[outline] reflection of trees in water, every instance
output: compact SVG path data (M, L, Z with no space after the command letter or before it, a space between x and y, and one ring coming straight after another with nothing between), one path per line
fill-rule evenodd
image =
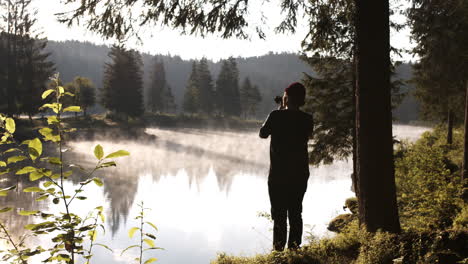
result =
M219 189L228 193L234 177L240 173L266 175L269 162L268 149L268 142L260 140L256 134L251 132L232 132L195 129L166 130L158 129L148 129L147 133L156 135L156 139L143 141L139 140L120 141L77 141L72 144L73 149L77 156L70 160L80 160L80 165L92 166L94 159L92 152L95 145L99 143L103 146L106 153L122 149L129 151L132 155L120 159L116 159L117 167L103 170L98 174L104 179L104 192L110 204L111 231L118 231L122 218L125 222L135 198L138 187L139 177L146 174L151 176L155 182L159 182L162 177L168 176L172 177L184 169L187 173L190 187L201 183L207 176L211 168L216 176ZM78 178L74 178L75 183L78 183ZM112 138L111 134L106 138Z
M218 185L221 190L228 191L234 177L240 173L266 175L269 161L268 154L268 142L260 140L256 133L248 132L233 132L209 130L191 129L168 130L154 129L148 129L147 133L154 134L158 137L153 144L151 152L156 162L144 165L147 168L151 168L151 172L155 181L159 180L162 175L175 175L179 170L184 169L187 173L190 180L200 182L208 175L210 169L212 168L217 178ZM163 165L159 167L156 163Z
M110 215L107 217L111 219L110 227L113 235L119 229L122 218L125 222L129 214L129 211L134 201L137 191L139 177L132 177L132 172L127 170L124 168L119 168L117 169L110 169L106 171L103 171L104 187L104 194L109 199Z
M118 166L117 168L107 168L97 171L93 176L102 178L104 183L103 190L104 195L109 201L109 213L106 219L110 219L109 224L113 235L119 228L122 220L126 221L130 209L134 201L137 191L139 176L137 178L138 168L134 168L128 158L120 159L116 159ZM85 152L83 153L80 148L68 157L71 160L80 160L80 165L88 169L92 169L96 164L96 160L92 152ZM78 170L75 170L75 176L70 179L74 184L78 184L86 178L86 175ZM90 198L94 198L89 194Z
M25 232L24 226L33 222L35 217L29 216L21 216L17 214L17 210L25 210L29 211L38 210L47 210L47 202L38 202L34 200L40 196L36 193L24 193L22 189L35 186L39 186L39 182L30 182L27 175L15 175L10 173L2 176L0 183L0 189L14 185L17 185L17 189L9 192L7 196L0 197L0 201L1 207L11 207L15 210L0 214L0 221L4 222L8 228L9 231L15 238L24 234Z

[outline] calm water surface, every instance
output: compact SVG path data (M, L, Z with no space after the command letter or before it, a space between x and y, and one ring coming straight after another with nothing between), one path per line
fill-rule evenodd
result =
M160 263L208 263L220 252L239 255L250 255L271 251L272 225L268 219L257 216L261 212L270 212L266 180L269 164L269 140L259 139L256 132L234 132L203 129L188 129L168 130L152 128L146 132L157 136L153 141L112 141L112 135L108 135L108 140L92 141L79 141L71 143L74 155L70 159L80 161L83 165L92 166L94 145L100 143L107 153L120 149L131 151L130 157L116 159L118 167L102 171L99 175L105 182L105 187L89 186L86 193L90 199L76 202L73 209L84 215L92 208L102 204L106 211L106 234L101 232L97 242L105 244L114 249L114 254L98 247L95 253L94 263L131 263L137 252L130 251L122 257L119 253L129 245L136 243L136 239L132 241L127 236L128 229L139 224L134 218L138 213L137 204L142 200L149 209L146 218L158 226L156 245L165 249L148 253L146 257L157 257ZM343 212L342 207L345 199L352 196L350 174L353 170L349 161L339 161L329 165L310 168L311 174L303 204L304 210L303 215L306 233L321 237L331 235L325 227L331 218ZM34 195L18 192L0 198L0 204L30 210L38 207L47 212L58 210L55 206L34 201ZM422 127L394 126L394 134L399 138L414 140L427 129ZM23 226L34 219L11 214L2 216L16 235L22 234ZM81 179L76 178L66 184L72 191ZM46 240L31 239L31 243L40 243L46 246L51 244ZM19 182L19 189L32 186L34 183ZM6 186L16 180L6 178L0 186Z

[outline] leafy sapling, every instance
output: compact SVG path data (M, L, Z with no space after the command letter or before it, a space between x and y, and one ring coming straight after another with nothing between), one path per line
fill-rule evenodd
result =
M98 145L94 148L94 153L97 160L93 169L87 171L82 166L66 162L63 154L67 151L65 139L66 134L76 130L68 127L63 121L63 117L66 112L78 112L82 110L77 106L64 107L62 101L65 96L74 96L61 86L57 74L52 79L53 87L42 94L42 99L53 98L53 102L44 104L41 109L50 109L54 114L46 118L48 126L39 129L43 141L49 141L57 147L57 156L41 157L43 148L41 139L36 138L18 143L13 137L16 127L13 119L0 115L1 140L0 144L6 146L7 150L0 154L0 174L13 172L17 175L29 174L29 180L32 182L41 180L40 185L26 188L22 192L39 194L35 201L51 199L52 203L62 205L63 212L50 214L38 210L28 211L24 210L17 212L21 215L33 215L42 219L38 223L26 225L25 229L30 230L34 236L48 235L52 237L53 247L46 250L51 255L46 259L42 261L46 263L76 263L76 255L81 255L90 262L93 247L98 245L108 248L104 245L94 243L97 234L98 218L103 222L102 206L97 208L92 222L89 217L83 219L72 211L72 201L88 199L83 195L84 187L92 182L99 186L103 185L102 180L94 175L97 170L116 165L111 159L129 155L127 151L121 150L105 155L102 146ZM2 232L13 248L5 255L11 259L15 258L24 264L27 257L46 251L40 247L34 250L20 251L19 246L24 246L24 238L19 243L15 243L2 223ZM72 176L75 168L80 169L87 179L80 182L80 186L73 191L66 187L65 180ZM12 165L24 161L29 161L28 166L15 170ZM16 187L12 186L0 190L0 196L5 196ZM5 161L3 157L6 153L15 154L15 156L9 156ZM85 250L84 245L87 240L91 241L89 247ZM3 208L5 212L11 210L10 208ZM40 166L45 162L49 166Z
M158 259L153 257L143 260L143 253L147 251L153 250L164 249L159 247L156 247L155 243L156 237L154 233L145 231L145 226L150 226L154 231L158 231L157 227L153 223L144 220L145 216L145 211L149 210L149 208L145 208L143 201L138 204L140 210L139 214L135 218L135 220L139 220L141 226L137 227L133 227L129 230L128 235L132 239L138 230L140 237L139 243L129 246L122 251L121 256L127 251L131 249L135 248L139 250L139 257L134 259L137 263L142 264L148 264L156 261Z
M99 206L92 212L84 219L83 224L85 224L88 220L93 222L92 223L93 228L87 232L89 243L89 247L83 251L85 251L83 257L87 260L84 264L91 264L91 260L93 255L93 250L95 246L99 246L104 248L112 252L114 251L106 245L99 243L95 243L97 238L98 230L99 226L104 234L105 233L105 229L104 225L105 219L103 212L103 206Z

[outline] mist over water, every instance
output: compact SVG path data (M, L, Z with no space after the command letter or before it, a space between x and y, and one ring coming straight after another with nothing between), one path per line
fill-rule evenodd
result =
M95 145L99 143L103 146L106 153L122 149L129 151L132 156L116 159L118 167L98 172L106 184L101 188L91 186L86 193L90 199L79 201L73 206L84 215L90 209L102 204L105 208L107 219L106 227L107 233L98 237L98 242L103 243L114 249L114 254L99 248L95 253L94 263L128 263L136 256L131 254L120 256L121 250L134 243L127 236L128 229L138 224L134 219L138 212L137 202L144 201L146 207L151 208L146 217L158 226L156 245L166 250L152 252L146 256L158 257L160 263L207 263L219 253L250 255L267 252L271 249L272 225L267 219L257 216L258 212L266 212L270 210L267 186L267 178L269 163L269 141L258 138L257 131L239 132L204 129L169 129L149 128L146 132L156 137L152 140L115 141L110 135L107 140L81 140L70 143L73 154L69 159L90 167L95 160L92 153ZM309 231L315 236L331 235L326 229L327 223L335 216L344 212L342 208L345 198L352 197L350 176L352 169L350 161L338 161L330 165L309 168L311 173L303 205L304 231ZM428 128L404 126L394 126L394 136L414 140ZM69 182L70 188L82 179L77 176ZM45 210L57 210L46 203L41 203Z

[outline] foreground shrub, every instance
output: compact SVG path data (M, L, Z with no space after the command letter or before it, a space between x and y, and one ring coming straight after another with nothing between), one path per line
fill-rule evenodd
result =
M427 132L422 135L422 138L413 144L407 143L403 143L397 151L403 154L398 155L395 161L397 193L398 204L401 224L405 230L411 229L420 231L436 229L442 229L450 227L456 214L460 211L463 203L459 196L461 186L459 174L451 160L446 157L450 147L440 143L440 135L436 132Z

